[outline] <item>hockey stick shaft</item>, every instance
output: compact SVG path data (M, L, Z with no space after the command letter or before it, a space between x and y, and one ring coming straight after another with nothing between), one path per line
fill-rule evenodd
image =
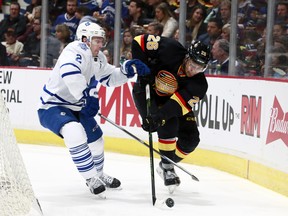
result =
M151 131L149 130L148 134L149 136L149 150L150 162L151 180L152 199L152 204L155 205L156 200L155 183L154 166L153 145L153 140ZM146 100L147 112L147 116L149 116L151 115L150 110L151 103L150 98L150 87L148 83L146 86Z
M100 113L97 114L100 116L100 117L124 132L137 141L145 146L149 148L149 144L148 144L144 141L122 127L111 120L105 116ZM173 164L187 174L192 177L193 180L198 181L200 180L196 177L196 176L192 174L184 168L179 165L169 158L161 154L160 152L153 148L153 152L154 152L171 163Z

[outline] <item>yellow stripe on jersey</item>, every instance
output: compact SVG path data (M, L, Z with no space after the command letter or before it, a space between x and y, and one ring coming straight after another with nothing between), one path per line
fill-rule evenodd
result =
M144 43L144 35L140 35L135 37L134 36L134 40L138 43L142 50L143 52L145 50Z
M181 106L182 110L182 114L184 115L191 111L191 109L187 108L187 107L181 96L177 93L177 92L173 94L170 98L170 99L174 100Z
M176 149L175 154L179 157L183 159L187 157L188 155L188 154L183 152L177 148Z
M159 139L158 142L158 146L159 150L166 151L174 151L176 147L176 139L167 140Z

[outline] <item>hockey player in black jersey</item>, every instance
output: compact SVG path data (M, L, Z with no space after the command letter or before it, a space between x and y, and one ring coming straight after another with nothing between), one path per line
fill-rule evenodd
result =
M134 37L132 48L132 53L133 59L139 59L147 65L151 69L151 74L147 76L138 76L137 80L133 88L133 96L135 104L142 118L142 126L145 131L157 132L158 136L158 147L161 154L178 163L194 151L199 143L199 133L192 108L197 103L204 97L208 88L208 84L203 72L205 69L209 60L210 52L210 48L198 41L192 43L188 50L182 46L179 42L174 39L145 34ZM173 193L174 189L180 184L180 180L175 172L173 164L161 157L161 161L157 170L158 174L164 179L164 184L169 187L169 192ZM150 84L151 94L151 115L147 117L145 87L148 82Z

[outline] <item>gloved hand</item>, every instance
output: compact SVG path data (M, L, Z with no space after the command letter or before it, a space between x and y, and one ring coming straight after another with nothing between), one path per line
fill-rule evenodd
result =
M145 76L150 74L150 68L148 68L148 66L140 60L136 59L131 59L133 60L126 60L121 67L121 72L129 78L132 78L135 74L136 73L140 76Z
M157 114L153 114L151 115L146 117L143 122L142 127L145 131L149 132L153 132L157 131L158 127L163 126L165 124L165 120L161 115Z
M96 88L86 88L83 92L83 99L82 97L83 104L82 108L80 112L81 113L87 117L93 117L98 113L99 109L99 104L98 93L96 90Z

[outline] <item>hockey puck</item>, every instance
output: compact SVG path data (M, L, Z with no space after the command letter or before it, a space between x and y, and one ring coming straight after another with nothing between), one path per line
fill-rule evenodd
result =
M171 198L167 198L165 202L168 207L171 208L174 206L174 200Z

